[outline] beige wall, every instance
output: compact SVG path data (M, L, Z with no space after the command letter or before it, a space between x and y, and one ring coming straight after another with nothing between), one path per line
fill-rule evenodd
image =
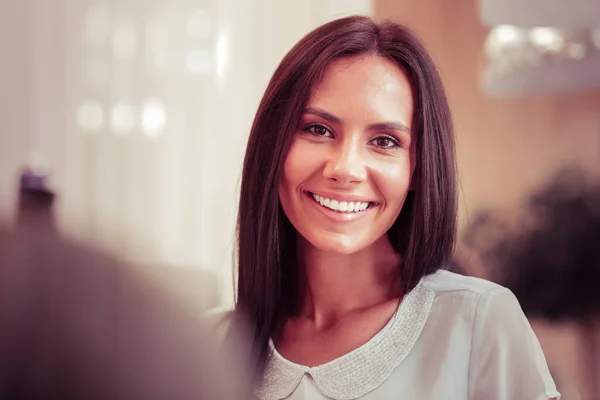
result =
M458 159L462 187L461 226L465 226L478 210L489 207L510 207L550 173L565 163L581 163L591 169L600 170L600 91L577 94L548 96L524 99L491 99L478 88L478 73L482 65L482 47L486 33L478 18L475 0L376 0L374 13L378 19L391 18L412 28L423 40L436 61L447 89L455 119Z

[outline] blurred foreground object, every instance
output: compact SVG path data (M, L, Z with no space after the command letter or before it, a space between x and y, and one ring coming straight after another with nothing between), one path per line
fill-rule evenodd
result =
M583 175L575 171L566 171L554 177L547 186L530 197L519 225L515 227L489 214L479 219L479 225L475 225L469 234L473 245L491 271L492 278L513 291L527 316L555 323L574 323L581 327L586 360L582 369L588 374L589 392L598 397L598 367L600 356L596 337L600 331L600 226L600 184L588 182ZM472 240L477 237L477 243Z
M563 92L586 91L600 87L600 2L596 0L561 1L557 0L482 0L480 14L482 21L491 28L484 45L486 64L482 77L482 84L487 93L495 96L508 97Z
M29 168L24 168L20 174L18 195L17 226L18 229L26 229L30 228L37 229L54 230L55 224L53 212L53 208L55 199L55 194L48 186L46 173Z
M157 399L243 399L249 391L247 379L227 350L227 342L219 349L214 331L208 329L199 319L188 314L175 301L137 273L104 256L65 242L52 234L0 233L0 371L0 399L118 400Z

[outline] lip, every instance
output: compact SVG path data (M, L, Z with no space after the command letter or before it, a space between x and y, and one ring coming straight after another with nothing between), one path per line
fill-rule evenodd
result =
M312 196L312 192L305 191L304 194L307 201L309 201L312 206L322 213L326 217L334 222L352 222L364 217L372 212L377 205L377 203L369 206L366 210L358 212L352 212L348 213L335 211L323 206L316 202ZM343 196L342 201L362 201L360 200L346 200L352 197ZM327 197L333 199L339 199L342 197L336 196L338 197ZM320 196L322 194L314 193ZM368 202L365 199L364 202Z

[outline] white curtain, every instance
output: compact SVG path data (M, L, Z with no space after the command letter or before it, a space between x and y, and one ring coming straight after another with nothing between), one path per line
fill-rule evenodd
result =
M0 213L12 216L16 195L16 173L23 164L41 165L50 172L51 183L58 193L57 213L62 232L77 239L91 242L136 262L205 270L216 276L222 303L232 301L232 252L240 172L247 136L257 104L270 76L282 56L302 36L321 22L347 14L371 14L372 6L370 0L304 1L274 0L3 0L0 6L0 42L3 60L0 64L1 135L0 140Z

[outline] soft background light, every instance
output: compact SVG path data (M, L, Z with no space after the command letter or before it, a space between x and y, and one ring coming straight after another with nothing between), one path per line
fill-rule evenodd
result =
M500 97L520 97L550 93L570 93L600 87L600 48L597 37L600 24L600 2L593 0L575 0L571 1L551 0L482 0L479 9L480 20L491 28L486 40L485 49L486 60L481 76L482 87L490 95Z
M232 267L235 220L241 165L250 125L266 83L285 52L301 37L318 24L346 14L371 14L371 0L309 0L300 2L284 0L31 0L4 2L0 5L1 82L0 213L11 216L15 205L16 174L22 165L44 159L59 197L57 209L62 231L69 237L92 242L150 269L156 266L170 266L173 275L190 282L185 292L211 291L206 286L214 286L212 302L230 303L232 299ZM191 271L204 276L209 285L201 286Z

